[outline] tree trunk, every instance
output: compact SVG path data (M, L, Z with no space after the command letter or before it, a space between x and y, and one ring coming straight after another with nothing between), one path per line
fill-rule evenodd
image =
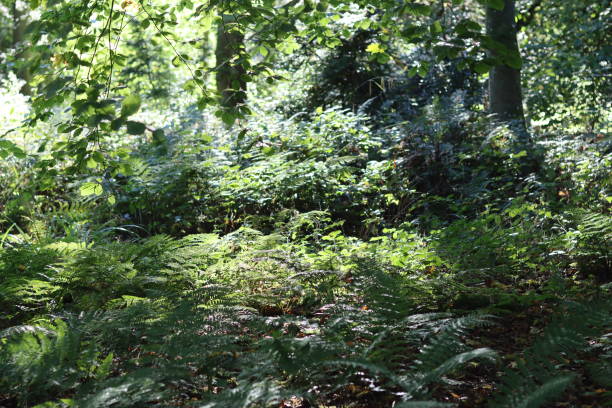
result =
M507 50L501 56L499 52L492 52L493 57L501 57L501 61L491 68L489 75L489 110L500 121L516 121L524 130L525 124L521 86L520 69L510 66L504 61L504 57L513 56L517 62L520 56L517 39L517 29L515 21L515 0L505 0L504 9L500 11L490 7L486 8L486 21L487 35L493 40L503 45Z
M229 15L224 14L218 28L216 55L217 72L216 77L217 88L220 98L220 102L223 107L230 108L235 108L246 101L246 83L242 77L245 73L245 67L236 60L244 56L244 35L238 28L234 17Z
M15 52L15 59L17 59L17 68L15 72L16 76L26 82L21 89L20 92L25 95L31 95L31 89L29 83L31 76L26 64L23 60L27 57L27 51L18 51L19 47L21 47L24 39L25 30L27 26L27 22L26 13L19 9L17 5L17 1L13 1L11 10L13 23L12 32L11 47Z

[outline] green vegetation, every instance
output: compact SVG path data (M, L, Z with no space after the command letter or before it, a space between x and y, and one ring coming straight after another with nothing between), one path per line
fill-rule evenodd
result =
M575 2L560 0L346 1L40 0L0 0L0 335L0 407L64 408L149 407L253 408L612 407L612 247L612 144L610 140L610 9L607 1Z

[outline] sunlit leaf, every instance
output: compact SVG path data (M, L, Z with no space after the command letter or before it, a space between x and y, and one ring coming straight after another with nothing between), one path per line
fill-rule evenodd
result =
M141 98L137 95L133 94L128 96L123 100L121 110L121 117L128 117L138 112L140 108L141 104Z
M81 196L85 196L98 195L102 194L103 190L102 186L99 183L95 182L86 182L80 187L79 191Z

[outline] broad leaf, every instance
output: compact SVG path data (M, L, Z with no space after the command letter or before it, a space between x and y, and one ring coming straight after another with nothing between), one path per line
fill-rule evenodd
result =
M133 121L127 121L126 124L127 128L127 132L132 135L139 135L144 133L146 129L146 127L144 123Z
M85 196L98 195L102 194L103 190L102 186L99 183L95 182L86 182L81 186L79 191L80 191L81 196Z
M138 112L140 108L141 104L141 98L137 95L133 94L126 97L123 101L121 109L121 117L128 117Z

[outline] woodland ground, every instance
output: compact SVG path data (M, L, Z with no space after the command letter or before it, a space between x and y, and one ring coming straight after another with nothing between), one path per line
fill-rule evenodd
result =
M436 406L433 401L465 407L504 406L603 407L610 402L610 296L606 278L611 227L609 216L572 204L590 196L599 170L606 180L610 156L595 153L610 148L604 139L558 138L540 143L546 162L537 172L523 177L515 155L491 148L461 161L459 174L448 161L426 174L409 166L435 167L435 151L376 160L386 141L361 118L340 110L329 110L305 122L283 122L288 137L265 139L257 131L238 153L211 145L210 149L189 151L189 141L146 149L117 162L118 166L132 166L131 175L117 175L114 179L68 181L47 192L37 194L21 183L2 209L5 219L0 256L2 295L2 406L219 406L345 407ZM422 176L422 183L435 184L441 169L458 177L442 188L460 192L447 197L418 191L418 181L405 185L403 179ZM505 166L498 174L479 178L491 155ZM378 231L371 219L398 220L409 209L415 216ZM29 164L17 160L9 165L27 173ZM486 180L495 186L473 186Z
M288 2L305 22L271 25L259 18L285 18L278 7L249 15L246 23L274 28L247 39L240 60L262 69L231 87L249 89L240 117L228 109L203 106L199 87L212 87L212 38L227 15L188 10L194 3L180 0L169 13L166 2L94 2L102 19L91 20L87 2L26 2L51 13L32 29L42 45L7 52L14 63L38 61L40 71L28 78L10 64L0 70L0 408L133 407L265 408L612 407L612 219L609 57L609 3L551 0L531 10L519 1L521 65L528 130L488 116L486 89L490 59L476 48L456 48L447 39L479 37L486 1L431 2L432 7L405 1L398 16L341 2ZM0 34L7 32L8 19L0 13ZM171 24L176 17L192 16L183 25ZM23 78L28 79L33 96L25 95ZM313 30L299 37L297 25ZM0 58L8 45L0 40ZM186 61L202 67L194 72Z

